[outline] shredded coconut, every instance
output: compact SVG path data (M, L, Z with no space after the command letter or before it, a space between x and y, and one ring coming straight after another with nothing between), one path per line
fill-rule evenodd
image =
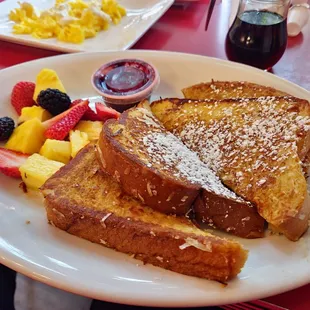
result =
M106 228L105 220L113 213L108 213L100 220L100 224L105 228Z
M183 250L187 248L188 247L192 246L199 249L203 251L212 252L212 247L211 243L204 244L199 242L199 241L189 237L184 240L186 242L178 247L182 250Z
M211 169L224 180L235 179L234 184L240 184L240 189L251 190L266 183L269 175L273 175L277 172L281 173L286 170L286 161L288 157L298 158L297 149L297 144L299 137L303 137L310 129L310 117L299 115L298 104L293 97L259 97L254 100L248 99L237 99L228 106L215 102L209 105L200 105L197 101L193 103L193 109L180 108L176 113L185 121L179 126L172 125L172 133L179 137L188 148L198 153L201 160ZM216 106L219 117L213 118L206 123L204 116L214 112ZM200 113L194 113L194 109L199 106ZM246 194L241 190L237 192L241 195ZM267 177L262 178L262 174Z
M56 209L54 207L52 210L56 215L60 217L65 218L65 215Z

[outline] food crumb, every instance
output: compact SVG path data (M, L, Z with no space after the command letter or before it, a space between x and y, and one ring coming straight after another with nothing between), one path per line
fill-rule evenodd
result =
M28 192L26 184L23 182L21 182L19 186L19 188L21 188L25 194L26 193Z
M222 287L225 288L229 285L228 284L227 282L216 281L220 284L221 284Z

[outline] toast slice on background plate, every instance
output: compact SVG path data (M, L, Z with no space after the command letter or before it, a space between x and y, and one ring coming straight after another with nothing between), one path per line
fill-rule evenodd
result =
M224 213L218 212L211 222L207 212L199 213L197 207L195 219L197 223L208 221L209 225L215 228L219 227L223 230L242 237L249 238L263 237L265 220L259 216L256 209L249 203L237 196L222 184L218 177L202 162L195 153L191 151L177 138L165 129L151 113L148 102L122 113L120 120L110 120L105 123L98 144L98 159L101 163L104 170L118 182L126 193L133 196L146 205L162 213L184 215L190 210L194 202L198 206L204 204L208 206L207 210L219 210L218 205L225 205L228 211Z
M225 184L240 196L256 205L259 213L270 225L275 231L282 233L292 240L298 240L307 229L310 212L310 208L305 177L302 168L302 162L305 158L309 150L310 120L310 105L308 101L292 97L267 97L196 101L189 99L166 99L153 102L151 107L154 114L166 128L177 136L192 150L198 153L201 160L207 164L221 179Z
M177 217L163 214L143 205L137 200L125 194L117 183L109 176L101 171L95 152L94 144L89 144L68 164L62 168L45 183L42 188L48 220L51 224L71 234L133 256L144 262L186 275L220 281L226 281L236 276L244 265L247 258L247 251L237 242L218 237L197 228L186 217Z

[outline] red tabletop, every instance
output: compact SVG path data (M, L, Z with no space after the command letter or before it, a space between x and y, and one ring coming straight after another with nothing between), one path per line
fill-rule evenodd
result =
M178 51L204 55L226 59L224 48L224 41L228 28L231 0L217 1L210 23L208 31L204 31L206 15L209 4L209 0L203 0L199 1L195 1L184 6L173 6L166 13L133 47L135 49L144 49ZM309 90L310 90L310 26L308 25L303 29L303 33L293 38L289 38L287 50L281 60L274 66L273 70L274 74L291 81ZM0 69L35 59L61 54L57 52L28 47L6 42L0 40ZM306 310L310 309L310 284L303 287L284 294L265 299L289 309Z
M147 49L177 51L199 54L226 59L224 48L224 39L227 32L231 0L227 0L217 1L210 23L208 31L204 32L204 27L207 9L209 5L209 0L194 1L184 6L174 6L134 45L133 49ZM273 72L277 75L293 82L309 90L310 90L310 27L305 27L303 33L294 38L289 38L287 50L281 60L273 67ZM48 56L56 55L61 53L28 47L6 42L0 40L0 69L23 62Z

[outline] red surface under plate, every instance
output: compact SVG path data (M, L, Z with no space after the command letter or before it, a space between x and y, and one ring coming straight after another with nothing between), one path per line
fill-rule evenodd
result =
M209 4L209 0L193 1L183 6L173 6L166 13L133 47L135 49L142 49L163 50L184 52L197 54L226 59L224 48L224 41L228 28L228 23L230 11L230 0L217 1L213 13L207 33L204 30L205 20ZM301 34L288 40L288 46L282 59L274 66L273 70L274 74L293 82L310 91L310 23L303 30ZM29 47L6 42L0 40L0 69L15 65L24 62L36 59L61 54L56 52ZM290 292L266 299L268 301L290 309L302 310L306 310L310 309L310 284Z

